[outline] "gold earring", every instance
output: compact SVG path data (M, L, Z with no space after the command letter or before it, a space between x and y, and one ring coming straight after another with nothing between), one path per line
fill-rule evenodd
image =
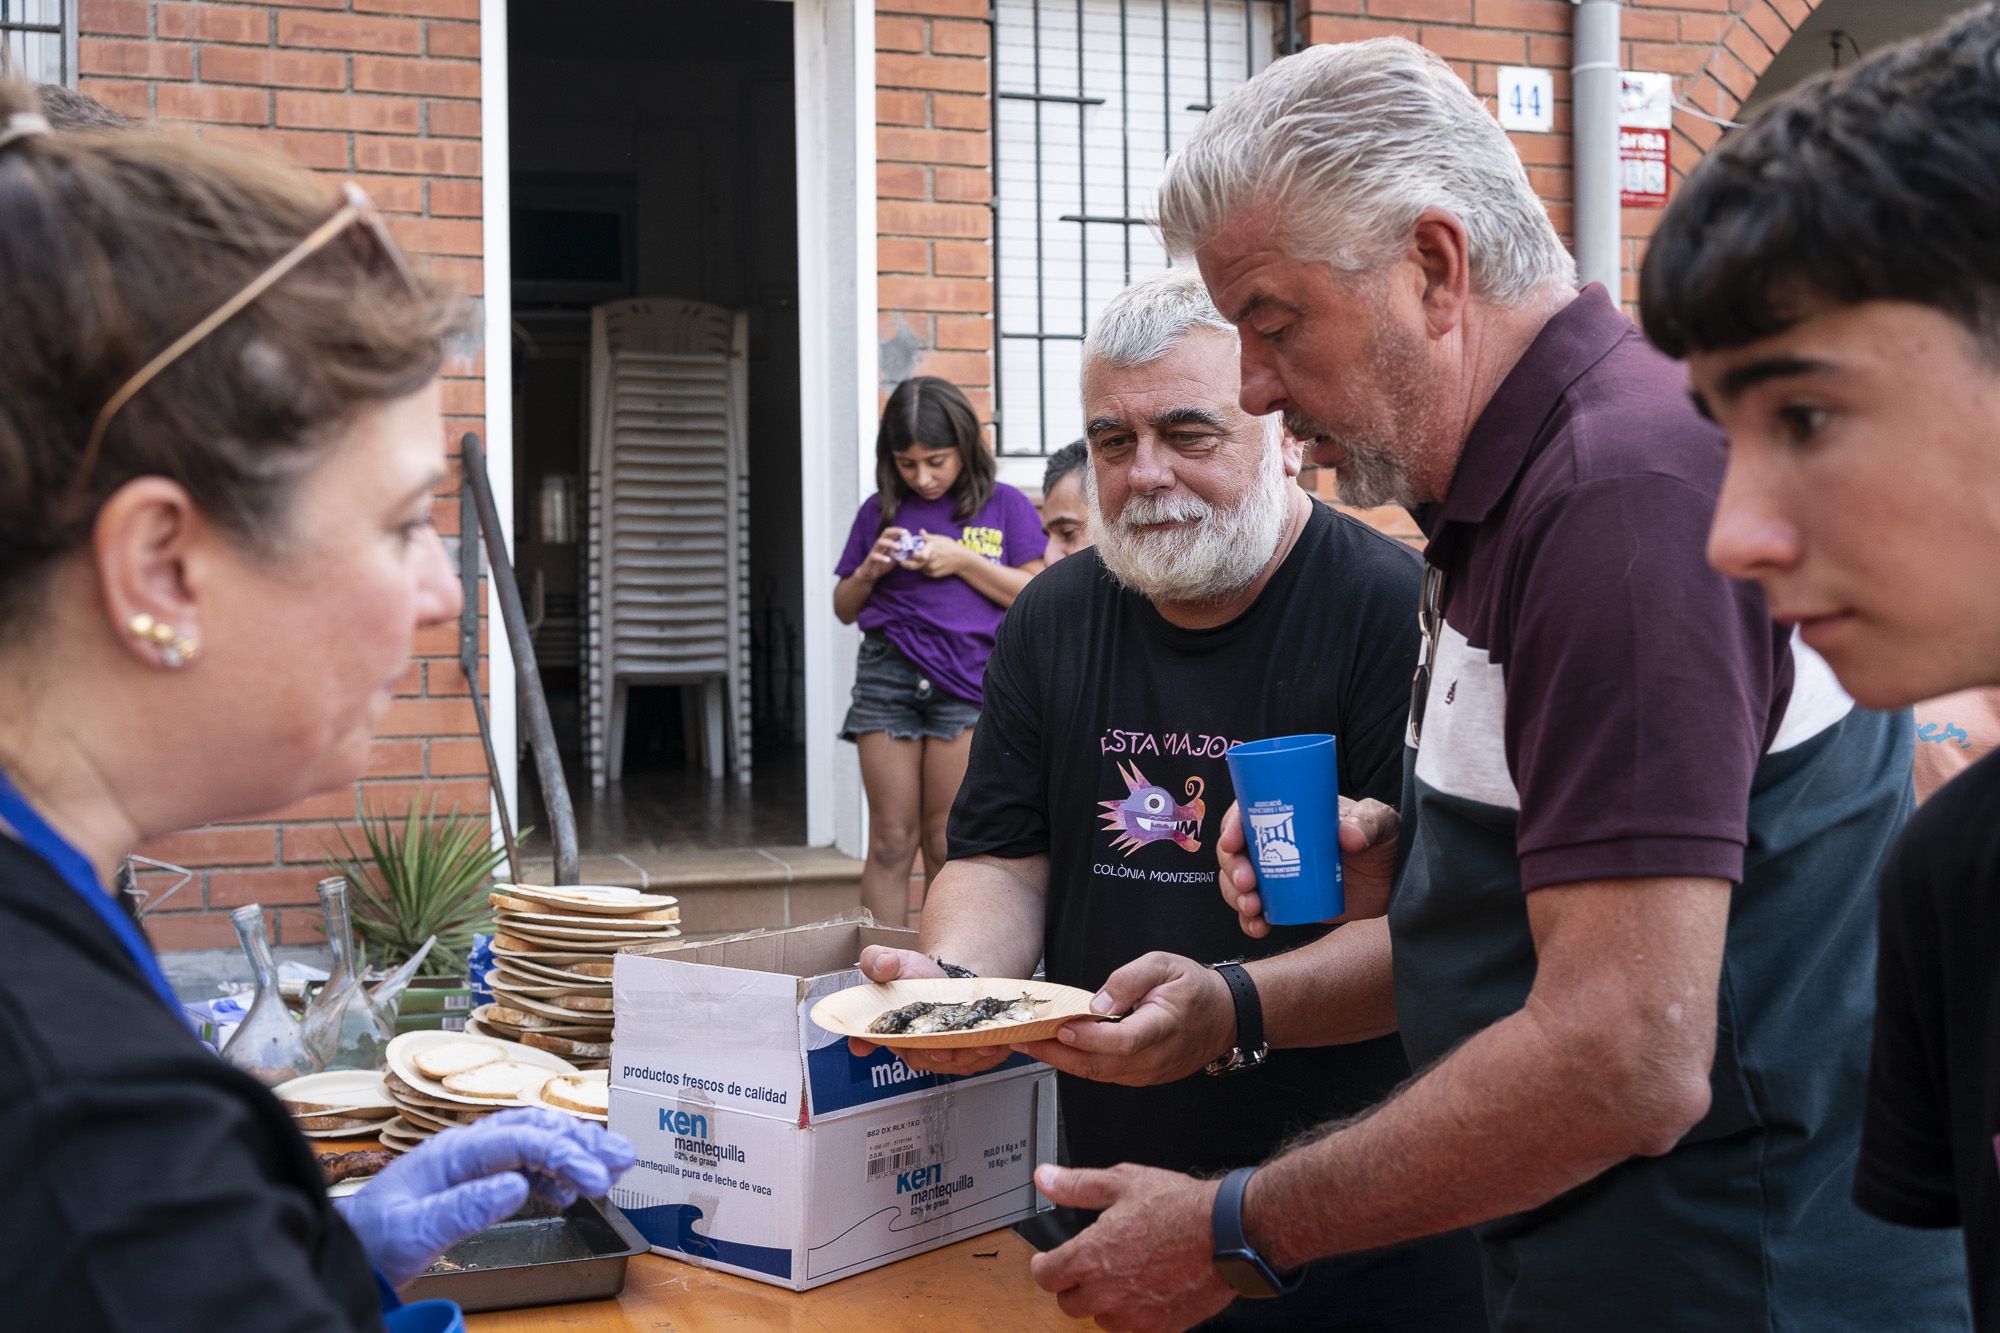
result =
M150 614L141 612L134 615L128 620L128 630L136 637L158 647L164 664L170 667L179 667L192 660L200 650L194 640L179 636L172 626L158 620Z

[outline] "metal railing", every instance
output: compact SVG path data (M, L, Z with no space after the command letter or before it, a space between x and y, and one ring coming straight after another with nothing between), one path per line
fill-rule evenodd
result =
M579 864L574 809L567 785L514 571L507 552L481 440L470 431L460 438L461 468L459 571L464 600L460 623L460 664L468 680L512 875L521 878L518 848L507 806L484 695L480 687L477 596L480 573L479 547L472 538L482 533L494 593L515 666L522 720L528 732L554 852L554 885L579 883Z

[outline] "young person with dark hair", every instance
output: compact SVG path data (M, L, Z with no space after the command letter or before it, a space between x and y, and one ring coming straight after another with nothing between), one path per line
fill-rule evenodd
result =
M907 916L908 882L913 861L921 849L927 884L945 862L945 823L965 770L970 730L980 714L982 676L1003 613L1043 562L1044 539L1034 505L1019 490L1000 482L973 409L960 390L940 378L921 376L900 383L885 406L876 444L877 492L860 505L836 570L834 606L837 617L864 630L850 708L840 736L858 744L870 815L869 849L862 879L862 903L884 924L902 925Z
M1691 176L1654 237L1642 277L1643 322L1656 345L1687 361L1697 402L1727 430L1731 450L1708 553L1722 572L1763 584L1774 614L1818 650L1860 704L1895 709L2000 678L2000 270L2000 10L1985 5L1935 34L1801 86L1721 145ZM1881 878L1875 1031L1855 1197L1871 1214L1913 1227L1963 1228L1976 1324L2000 1330L2000 874L2000 760L1987 756L1946 785L1910 821Z
M1044 560L1050 565L1093 544L1086 493L1089 476L1089 462L1086 439L1077 439L1049 456L1044 473L1041 511L1043 528L1047 541Z

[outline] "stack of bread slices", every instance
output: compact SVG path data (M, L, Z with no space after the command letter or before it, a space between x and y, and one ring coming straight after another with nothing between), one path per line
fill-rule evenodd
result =
M544 1107L598 1119L609 1096L591 1091L608 1083L608 1074L587 1074L559 1056L521 1044L473 1035L426 1031L403 1034L389 1044L386 1089L396 1115L378 1128L384 1147L403 1152L441 1131L477 1121L498 1111L518 1107ZM555 1084L552 1095L544 1096L544 1085Z

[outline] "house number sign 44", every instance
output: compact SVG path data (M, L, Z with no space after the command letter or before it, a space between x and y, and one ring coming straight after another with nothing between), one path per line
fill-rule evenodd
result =
M1554 106L1552 74L1549 70L1523 67L1503 67L1499 72L1499 122L1504 130L1545 133L1552 131Z

